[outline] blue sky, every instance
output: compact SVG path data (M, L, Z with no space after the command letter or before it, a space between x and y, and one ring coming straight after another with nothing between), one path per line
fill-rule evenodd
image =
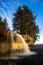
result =
M12 22L13 13L16 12L16 11L18 7L18 6L27 5L30 10L32 10L35 15L37 14L36 23L38 26L39 24L40 32L40 38L39 42L42 43L43 43L43 0L0 0L0 16L4 17L2 18L6 17L7 19L7 21L9 25L10 29L12 29L12 24L11 20Z

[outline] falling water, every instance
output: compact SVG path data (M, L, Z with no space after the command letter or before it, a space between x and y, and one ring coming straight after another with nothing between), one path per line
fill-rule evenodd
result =
M14 59L12 58L17 59L19 58L17 57L21 57L24 56L22 57L29 55L33 55L37 53L30 51L29 46L28 45L20 34L15 34L11 32L11 47L10 45L11 48L10 49L11 53L10 56L6 57L8 56L4 57L1 58L4 59L2 58L8 59L9 58ZM22 53L23 52L18 53L20 52L16 53L12 53L12 51L14 51L16 49L12 47L16 47L13 45L16 44L17 42L18 46L20 42L23 46L23 48L24 52ZM16 37L16 43L15 43L14 38L14 34ZM6 48L7 50L7 47ZM18 51L18 48L17 49ZM16 50L16 52L17 52L17 51Z
M12 31L11 34L11 42L14 42L14 37Z
M27 53L31 52L30 51L28 44L27 44L21 35L16 33L17 34L15 34L11 32L11 34L12 46L11 44L12 48L10 48L14 50L14 46L15 48L14 44L16 44L17 42L19 47L20 47L19 44L20 42L22 44L24 52ZM14 39L14 35L16 35L16 43L15 43Z
M18 38L18 41L22 44L24 48L24 52L27 53L31 52L30 51L29 46L28 45L20 34L16 34Z
M17 55L21 56L25 56L37 54L36 52L30 51L30 49L28 45L20 34L16 34L18 38L18 41L23 45L24 49L24 53L20 53Z

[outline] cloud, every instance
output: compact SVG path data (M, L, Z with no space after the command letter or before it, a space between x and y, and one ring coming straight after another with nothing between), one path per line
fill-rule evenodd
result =
M6 17L7 18L8 26L8 28L9 26L12 31L12 24L11 19L3 8L0 7L0 10L2 10L3 14L0 15L3 15L4 19Z
M8 17L8 15L4 9L5 8L0 7L0 8L3 13L5 17Z
M1 3L3 7L3 10L4 8L6 12L9 17L11 18L11 10L8 4L8 1L7 4L3 1Z
M0 3L4 6L3 7L7 8L10 7L6 4L7 3L3 1Z

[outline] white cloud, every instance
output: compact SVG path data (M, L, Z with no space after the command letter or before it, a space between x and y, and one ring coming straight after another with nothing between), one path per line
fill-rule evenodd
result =
M4 19L6 16L7 20L9 26L7 27L10 27L11 31L12 29L12 24L11 19L8 15L6 11L2 8L0 8L2 10L3 14L0 15L3 15Z

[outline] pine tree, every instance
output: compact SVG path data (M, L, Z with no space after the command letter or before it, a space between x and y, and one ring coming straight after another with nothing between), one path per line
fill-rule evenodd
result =
M32 11L26 6L25 5L22 7L18 7L18 11L17 9L16 13L13 14L14 18L13 16L13 24L14 32L15 30L18 34L19 33L23 35L24 34L27 35L25 34L32 36L30 37L34 38L34 42L35 42L37 38L39 33L39 29L38 24L37 26L35 22L36 16L34 16Z

